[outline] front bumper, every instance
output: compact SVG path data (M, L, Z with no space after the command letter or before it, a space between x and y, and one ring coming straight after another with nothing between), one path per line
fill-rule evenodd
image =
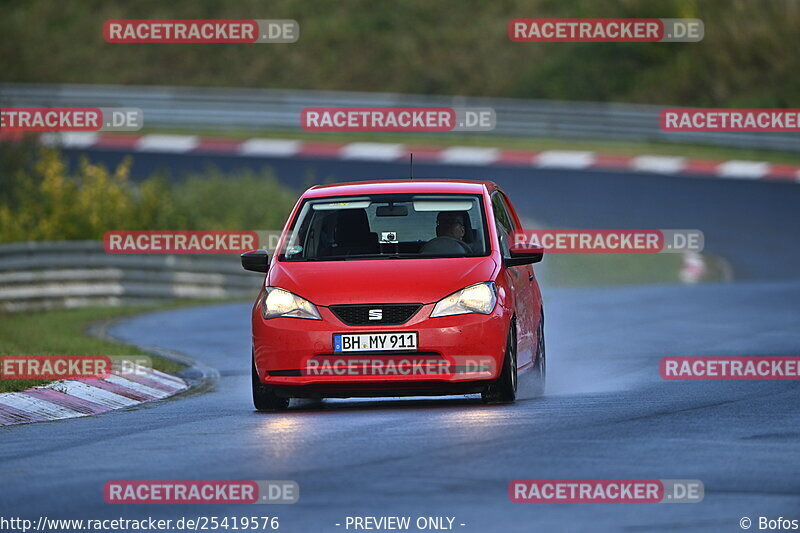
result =
M354 396L456 394L478 392L499 375L503 360L510 316L499 301L490 315L470 314L429 318L435 304L424 305L406 324L391 326L347 326L326 307L318 307L322 320L287 318L262 319L259 302L254 306L252 319L254 358L257 373L262 383L292 396ZM339 333L384 333L418 332L417 350L413 353L373 352L333 354L333 335ZM390 366L406 360L424 358L447 364L448 372L394 372L355 372L309 372L309 360L350 358L384 362Z

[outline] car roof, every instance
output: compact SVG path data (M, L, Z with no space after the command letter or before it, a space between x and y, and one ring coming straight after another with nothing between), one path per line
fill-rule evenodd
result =
M493 181L483 181L456 179L437 179L419 178L417 179L396 179L361 181L318 185L313 186L303 194L303 198L343 196L366 194L426 193L483 194L487 192L490 193L499 188Z

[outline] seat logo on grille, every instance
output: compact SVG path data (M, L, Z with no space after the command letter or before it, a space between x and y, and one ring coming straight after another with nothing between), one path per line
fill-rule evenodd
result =
M370 309L368 313L369 315L369 320L372 321L378 320L382 320L383 316L382 313L382 309Z

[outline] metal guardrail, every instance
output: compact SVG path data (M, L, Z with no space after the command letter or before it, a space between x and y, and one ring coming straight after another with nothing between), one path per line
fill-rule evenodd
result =
M167 299L188 298L192 299L253 298L257 292L263 277L243 270L237 255L116 255L106 253L100 241L61 241L57 242L32 242L5 244L0 245L0 311L19 311L37 309L147 303Z
M91 85L60 85L1 83L0 88L0 106L56 106L133 107L142 108L146 127L230 129L275 129L298 130L300 113L303 108L326 106L408 106L491 107L496 111L497 125L492 135L574 139L595 139L697 144L800 152L800 135L783 133L669 133L660 131L659 120L660 106L627 104L446 96L433 96L378 93L259 89Z

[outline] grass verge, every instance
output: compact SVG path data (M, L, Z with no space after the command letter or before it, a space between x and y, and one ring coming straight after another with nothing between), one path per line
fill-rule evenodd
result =
M103 307L89 307L81 309L66 309L31 312L0 314L0 355L145 355L151 358L154 369L169 373L179 372L184 366L170 360L150 354L130 345L89 336L86 331L90 324L100 321L132 316L138 314L175 308L196 303L171 302L170 303L141 306ZM13 392L48 383L53 380L36 380L0 379L0 392Z
M544 262L536 271L543 286L562 287L616 286L633 285L682 283L680 275L683 264L682 254L580 254L553 253L545 255ZM711 254L703 254L703 259L706 265L706 273L699 282L703 283L725 281L729 280L731 275L724 260Z

